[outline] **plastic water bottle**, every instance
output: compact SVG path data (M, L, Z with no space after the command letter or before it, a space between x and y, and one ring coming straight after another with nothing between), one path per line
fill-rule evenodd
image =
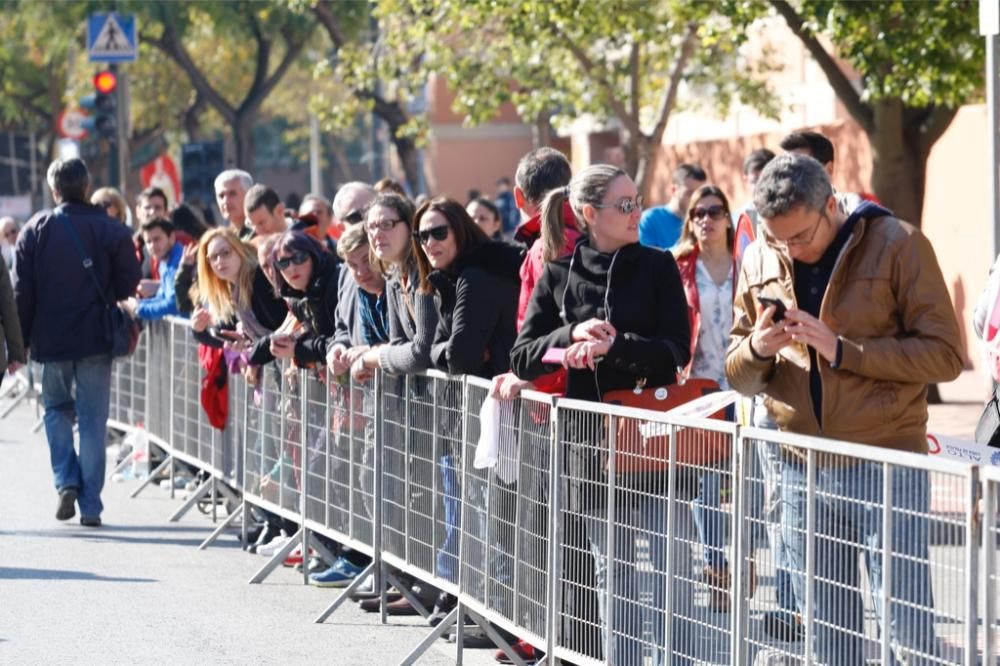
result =
M143 479L149 476L150 470L149 445L148 438L143 423L138 423L136 429L129 435L132 439L132 477L138 479Z

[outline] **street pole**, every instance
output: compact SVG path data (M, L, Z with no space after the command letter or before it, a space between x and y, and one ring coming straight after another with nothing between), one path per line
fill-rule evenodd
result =
M115 97L115 133L113 137L109 139L108 168L108 184L114 187L120 188L120 175L122 171L120 167L120 146L122 134L121 114L120 105L121 97L120 93L121 87L117 85L112 93ZM109 65L109 70L115 75L115 81L118 81L118 66L115 62Z
M1000 92L1000 7L995 0L980 0L980 33L986 37L986 75L988 170L988 207L989 217L992 227L993 238L991 262L1000 254L1000 183L997 178L1000 173L1000 101L997 96Z

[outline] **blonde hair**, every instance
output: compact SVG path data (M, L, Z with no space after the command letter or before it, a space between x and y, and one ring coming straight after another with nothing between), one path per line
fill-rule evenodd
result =
M128 207L123 197L117 189L110 187L102 187L93 192L90 199L91 204L104 199L110 199L114 204L118 211L117 219L123 224L127 224L128 220Z
M349 255L359 248L365 247L369 247L369 242L364 222L348 227L342 234L337 244L337 255L346 262Z
M243 242L231 227L211 229L200 239L197 256L197 299L207 307L216 322L229 321L236 317L238 311L250 307L254 277L257 265L255 248ZM242 261L235 283L230 283L218 277L210 264L208 256L208 245L217 238L223 238Z
M549 191L544 198L541 207L541 238L543 250L543 259L547 262L559 258L563 253L565 242L565 223L563 217L563 204L568 201L573 211L578 228L585 233L589 231L582 211L585 204L601 205L610 185L616 178L627 175L623 169L607 164L596 164L585 169L572 178L569 185Z

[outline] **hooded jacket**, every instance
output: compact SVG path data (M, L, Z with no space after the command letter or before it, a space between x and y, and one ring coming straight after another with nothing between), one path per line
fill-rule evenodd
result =
M516 320L519 283L518 273L524 250L512 244L491 241L479 246L453 262L448 271L434 271L428 277L435 290L435 301L439 316L435 339L431 349L431 361L435 367L452 374L468 374L490 378L508 371L510 367L510 351L516 337Z
M759 294L780 299L792 307L796 306L793 262L760 240L749 246L743 259L734 306L734 323L725 371L733 388L746 395L765 394L764 405L781 430L869 444L904 451L927 453L927 383L952 381L962 369L960 333L952 303L930 242L920 231L866 202L853 213L860 217L836 261L821 306L819 318L837 334L842 352L838 368L817 356L822 389L822 429L814 412L810 390L811 355L799 344L784 347L775 358L759 358L749 343L756 319Z

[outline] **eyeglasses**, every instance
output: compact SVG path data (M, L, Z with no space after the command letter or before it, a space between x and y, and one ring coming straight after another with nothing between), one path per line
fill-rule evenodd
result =
M207 257L210 263L214 263L221 259L223 260L227 259L231 256L233 252L231 248L227 248L213 254L209 254Z
M817 219L810 232L804 231L790 238L782 241L776 239L762 226L763 235L766 243L777 249L786 251L792 247L802 247L810 245L815 238L821 221L828 218L823 211L819 211Z
M288 257L279 258L275 259L275 265L280 270L286 270L289 266L293 264L297 266L305 263L309 258L308 252L300 251Z
M352 224L356 224L363 221L364 217L364 212L358 209L353 209L348 214L344 216L343 221Z
M636 211L641 211L643 208L643 196L637 195L635 199L623 198L614 203L608 204L594 204L595 208L602 209L611 208L615 208L624 215L629 215Z
M450 228L447 224L437 226L424 230L414 231L413 235L422 245L426 245L431 239L441 242L447 239L449 234Z
M693 208L690 212L690 219L697 221L706 217L716 221L726 215L727 211L722 205L713 205L706 207L699 207Z
M369 221L366 225L366 230L369 235L374 235L380 231L390 231L398 224L405 221L402 219L383 219L385 220Z

